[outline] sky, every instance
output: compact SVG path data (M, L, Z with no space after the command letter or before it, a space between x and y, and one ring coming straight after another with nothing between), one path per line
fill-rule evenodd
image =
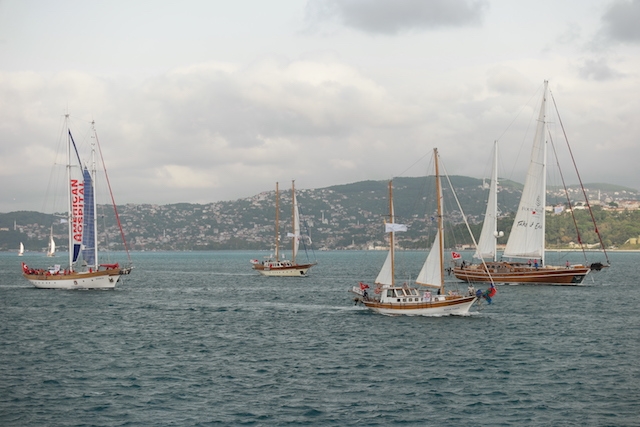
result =
M318 188L361 181L428 174L414 164L437 147L450 175L489 177L493 141L499 141L501 176L523 183L531 141L524 136L535 111L544 79L548 81L584 183L603 182L640 189L640 0L236 0L148 0L0 0L0 211L41 210L66 113L76 126L94 122L117 203L206 203L243 198L274 189L276 181L286 188L294 178L297 188Z

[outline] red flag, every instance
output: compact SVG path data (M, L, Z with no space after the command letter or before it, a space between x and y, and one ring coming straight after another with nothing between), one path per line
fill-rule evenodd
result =
M451 252L452 259L459 259L461 258L461 254L460 254L456 252Z
M369 285L365 284L366 283L359 282L360 288L362 290L369 288Z

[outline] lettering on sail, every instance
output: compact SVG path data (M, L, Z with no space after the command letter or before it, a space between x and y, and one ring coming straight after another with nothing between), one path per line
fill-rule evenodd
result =
M83 221L84 213L84 183L76 179L71 179L72 217L71 221L73 241L78 244L82 244Z
M532 228L536 230L541 229L542 225L540 221L540 216L541 212L536 208L522 207L521 210L527 212L527 216L529 216L530 221L524 220L519 220L516 224L517 227L525 227Z

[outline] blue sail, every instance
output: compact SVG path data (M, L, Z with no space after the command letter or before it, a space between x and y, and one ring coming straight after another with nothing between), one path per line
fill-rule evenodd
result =
M91 173L85 168L83 172L84 186L84 211L83 226L82 249L82 256L87 265L91 266L96 264L95 243L95 223L94 200L94 194Z

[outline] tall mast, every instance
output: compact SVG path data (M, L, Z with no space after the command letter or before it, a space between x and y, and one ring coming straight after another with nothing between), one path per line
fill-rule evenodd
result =
M276 214L275 217L275 255L276 261L280 261L279 252L279 191L278 182L276 182L275 203Z
M442 194L439 170L438 155L437 148L434 148L435 177L436 185L437 210L439 237L438 248L440 255L440 294L444 295L445 291L444 282L444 266L442 261L444 258L443 250L444 246L444 232L442 212Z
M93 246L95 269L97 270L99 265L98 254L98 241L97 220L96 222L97 214L96 189L97 166L96 165L96 152L95 148L97 139L95 128L95 123L93 120L91 123L92 127L93 135L91 146L91 160L92 164L91 168L92 180L91 184L92 186L93 202L92 200L93 208L93 225L94 247Z
M295 180L292 180L292 235L293 233L292 240L292 258L291 260L292 264L295 264L296 258L296 246L299 230L297 230L295 218L296 201L295 188Z
M497 240L499 236L497 225L497 194L498 176L497 172L498 158L498 145L497 140L494 143L494 155L492 173L492 180L490 184L490 191L492 192L490 198L493 196L492 208L493 216L492 220L493 236L493 262L497 261Z
M547 92L548 82L546 79L544 82L543 97L540 115L540 117L543 122L543 158L542 189L543 187L542 196L542 210L541 215L542 229L541 262L544 262L545 258L546 236L546 186L547 146L547 114L546 110Z
M390 249L391 271L391 287L395 286L395 243L394 234L395 234L392 230L390 233ZM393 224L395 223L393 204L393 192L392 181L390 180L388 185L389 189L389 209L390 223Z
M68 226L69 266L69 270L73 272L73 258L74 248L72 235L73 217L71 187L71 138L68 125L69 119L69 114L65 114L65 125L67 132L67 164L66 168L67 180L68 212L67 217Z

